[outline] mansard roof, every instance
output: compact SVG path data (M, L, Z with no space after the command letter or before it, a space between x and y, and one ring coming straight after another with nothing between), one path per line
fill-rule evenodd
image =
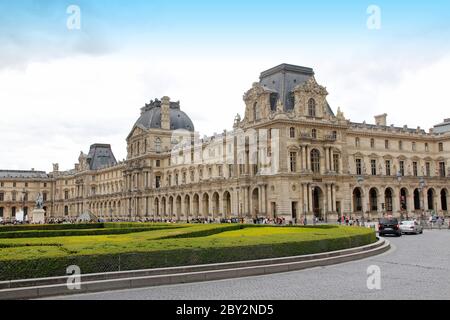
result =
M278 93L278 98L282 101L286 111L290 110L294 108L290 100L290 93L293 92L296 86L306 83L310 78L314 78L314 72L312 68L287 64L282 64L262 72L260 76L260 84L267 90ZM327 101L327 112L332 115L335 115Z
M42 171L36 171L32 170L28 171L18 170L0 170L0 178L7 178L36 179L34 178L40 179L44 179L49 178L49 177L46 172Z
M89 165L90 170L98 170L107 167L112 166L117 164L116 159L109 144L93 144L90 148L89 154L87 156L87 161Z

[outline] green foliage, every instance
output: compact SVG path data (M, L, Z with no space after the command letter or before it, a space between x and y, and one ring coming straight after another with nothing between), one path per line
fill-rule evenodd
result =
M0 281L7 280L65 275L67 265L79 265L84 274L91 273L200 264L215 263L308 254L342 249L369 244L377 240L372 229L352 227L323 226L299 227L289 226L285 227L245 225L236 224L210 225L185 225L154 225L151 231L141 228L110 228L97 230L133 230L133 233L112 235L80 236L69 236L57 238L0 239Z
M4 226L0 226L0 233L5 232L23 231L40 230L62 230L85 229L97 229L105 227L103 223L92 223L90 224L60 224L38 225L20 225Z

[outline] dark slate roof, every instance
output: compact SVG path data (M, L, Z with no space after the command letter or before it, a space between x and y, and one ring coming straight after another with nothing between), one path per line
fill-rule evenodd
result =
M142 126L147 129L155 128L160 130L161 126L161 101L155 100L141 109L141 115L135 124ZM180 106L179 102L170 102L170 129L173 130L184 129L192 132L194 131L194 127L193 123L187 114L180 110Z
M312 68L305 67L287 64L282 64L260 73L260 84L278 93L280 98L284 102L285 110L292 110L294 107L289 99L289 94L293 91L295 87L305 82L315 74ZM334 115L334 113L327 102L327 110L329 114Z
M0 178L16 178L35 179L33 178L44 179L49 178L49 177L46 172L40 171L31 171L11 170L0 170Z
M88 153L87 160L91 171L92 170L96 170L112 166L117 164L117 162L111 148L111 145L107 144L93 144L90 148L89 155Z
M434 126L433 133L443 133L450 132L450 117L449 119L445 119L443 123L438 124Z

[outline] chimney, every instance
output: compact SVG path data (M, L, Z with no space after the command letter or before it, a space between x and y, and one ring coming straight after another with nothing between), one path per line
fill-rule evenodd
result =
M375 117L375 124L378 126L386 126L387 124L387 115L385 112L384 114L376 116Z
M53 164L53 172L59 172L59 164L57 163L55 164Z
M161 105L161 129L170 130L170 98L166 96L162 98Z

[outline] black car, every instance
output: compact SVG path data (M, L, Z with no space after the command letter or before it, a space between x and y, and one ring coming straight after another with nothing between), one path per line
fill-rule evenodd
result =
M400 228L399 221L395 218L381 218L383 219L379 219L379 223L378 228L379 232L379 236L383 236L389 234L394 235L399 237L402 236L402 232Z

